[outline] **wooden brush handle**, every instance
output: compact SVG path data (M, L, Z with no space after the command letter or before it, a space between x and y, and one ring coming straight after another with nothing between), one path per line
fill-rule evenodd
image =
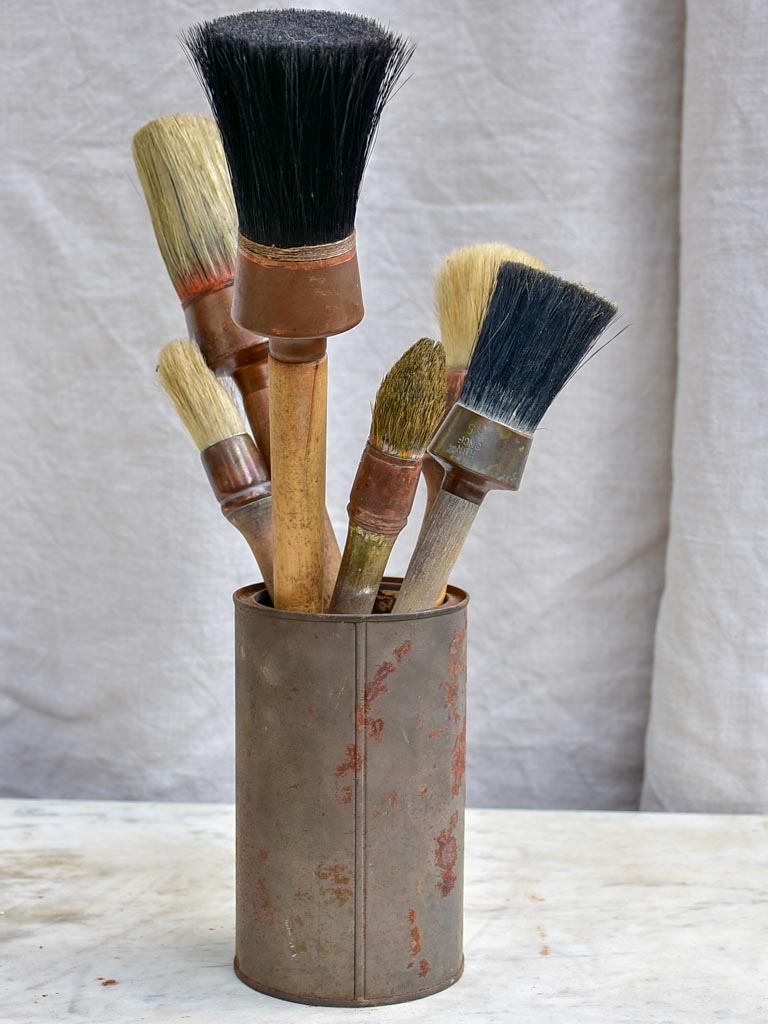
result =
M271 459L274 555L274 606L279 609L309 613L321 612L323 607L325 543L325 469L326 445L327 358L324 354L310 361L290 362L279 360L269 353Z
M397 614L429 609L435 606L447 583L480 506L442 489L438 495L429 517L422 528L394 609Z
M271 597L273 597L273 540L272 517L272 498L268 496L230 511L225 511L226 517L240 532L248 543L261 571L262 578Z
M426 483L427 495L422 524L426 522L442 485L445 474L445 469L428 452L425 456L422 468L422 474ZM466 375L466 369L449 368L446 373L446 397L443 414L443 420L454 406L461 393Z
M428 453L424 457L422 468L422 475L425 481L427 494L424 512L423 522L425 524L441 488L445 474L445 468L439 463Z
M266 386L253 391L241 390L245 412L255 441L261 453L268 468L271 468L271 456L269 410L269 390Z
M342 558L340 547L328 512L324 508L324 564L323 587L323 611L329 611L337 579L339 575Z
M254 438L267 466L271 470L271 457L268 373L260 373L261 363L253 367L243 366L233 371L232 375L241 393L246 414ZM325 510L325 557L323 610L327 609L330 603L341 560L341 551L328 513ZM266 371L266 360L263 367Z
M350 522L343 556L330 608L331 613L360 614L371 614L391 551L397 538L395 534L388 536L372 532Z

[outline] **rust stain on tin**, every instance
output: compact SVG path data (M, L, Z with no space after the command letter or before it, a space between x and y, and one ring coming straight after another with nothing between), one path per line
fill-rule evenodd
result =
M550 952L549 946L547 945L542 945L542 946L539 952L539 955L544 956L548 956Z
M443 735L447 731L444 729L435 729L428 734L430 739L434 739L438 738Z
M425 959L421 959L419 962L419 968L418 975L423 978L427 976L431 969L429 962Z
M393 653L399 664L405 657L412 649L412 643L410 640L406 640L399 646L395 648Z
M454 741L451 766L452 782L452 796L457 797L461 790L464 781L466 765L466 717L461 728Z
M320 881L329 882L328 886L320 887L320 895L325 898L326 903L341 906L345 905L353 896L353 890L350 884L350 872L340 864L336 863L328 865L321 865L315 872L316 878Z
M435 862L440 872L440 879L436 884L442 898L448 897L452 892L456 882L456 875L455 870L458 860L458 843L453 833L458 823L458 811L454 811L448 827L440 832L435 838L436 851L435 856Z
M372 717L372 706L375 700L387 692L388 688L385 681L390 675L396 671L396 667L391 661L384 661L378 667L372 679L366 682L364 688L362 705L357 706L355 711L356 727L357 733L367 730L368 737L380 743L385 721L380 717L376 718Z
M349 744L346 749L346 759L338 764L336 768L335 773L338 778L342 778L349 772L356 773L360 771L364 765L365 761L363 755L359 752L356 744Z
M301 902L308 902L311 898L311 893L306 890L296 890L294 894L295 899Z
M444 705L448 708L455 725L459 725L460 717L458 703L460 684L460 677L465 669L464 646L465 630L453 630L453 634L449 652L448 671L448 679L442 684L446 694Z
M397 805L398 797L397 793L393 792L389 798L389 804L393 809Z
M257 919L263 920L268 924L274 923L274 908L263 878L256 878L254 886L254 892L252 904L254 915Z
M409 924L411 925L410 932L410 954L415 957L421 950L421 945L420 930L416 922L416 913L415 909L410 909L408 916Z
M263 862L268 861L269 854L267 850L262 848L258 852L258 859Z

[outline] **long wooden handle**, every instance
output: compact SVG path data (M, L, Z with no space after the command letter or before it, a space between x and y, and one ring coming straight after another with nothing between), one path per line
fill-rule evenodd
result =
M245 410L254 438L268 468L271 469L270 412L269 387L264 385L262 378L255 381L258 386L249 391L251 381L245 371L247 367L232 374L240 389ZM323 601L323 611L329 607L341 561L341 551L329 515L325 510L325 539Z
M330 608L332 613L361 614L371 614L393 545L397 535L388 536L368 531L350 522L343 556Z
M434 607L448 581L479 508L477 504L465 500L445 490L440 490L428 519L422 528L394 609L396 613L413 612Z
M274 603L276 608L299 612L321 612L323 607L326 429L327 377L327 356L309 362L291 363L277 359L269 354L271 462L274 552Z
M267 496L225 513L228 519L241 533L247 541L258 564L264 582L271 597L274 597L273 586L273 557L272 498Z
M261 453L268 468L271 466L271 455L269 409L269 388L261 387L256 390L251 391L241 388L244 408L255 441Z
M445 473L443 466L438 463L428 452L424 458L422 466L422 475L426 485L427 495L422 523L426 523L428 517L436 500L442 486Z

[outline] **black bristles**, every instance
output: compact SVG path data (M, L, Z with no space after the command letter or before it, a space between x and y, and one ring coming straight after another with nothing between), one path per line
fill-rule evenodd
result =
M409 43L367 17L334 12L290 9L249 12L199 24L188 31L183 41L199 73L221 133L232 180L241 234L257 243L287 248L335 242L352 233L362 177L383 108L413 51Z
M467 373L460 399L461 404L491 419L528 434L533 433L552 402L582 362L616 314L615 306L581 286L524 265L506 262L500 265L496 284Z

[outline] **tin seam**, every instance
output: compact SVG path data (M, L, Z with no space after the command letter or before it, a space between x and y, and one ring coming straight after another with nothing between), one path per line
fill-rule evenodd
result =
M365 897L366 819L367 731L364 727L356 735L358 769L355 776L355 863L354 950L354 999L361 999L365 997L366 986L365 969L365 928L366 902ZM355 626L355 723L357 723L357 709L364 708L366 674L367 648L367 628L365 623L359 621Z

